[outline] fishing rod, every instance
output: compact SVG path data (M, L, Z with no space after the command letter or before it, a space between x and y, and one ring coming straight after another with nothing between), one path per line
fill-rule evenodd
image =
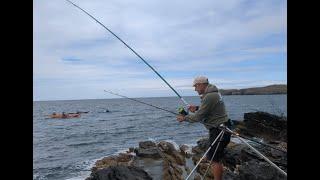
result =
M119 37L103 24L90 14L80 7L69 0L65 0L67 1L85 13L93 19L99 24L103 27L113 35L119 40L127 47L136 55L149 67L167 84L174 92L182 101L186 106L190 106L189 105L175 89L159 74L149 63L145 60L134 50L126 43Z
M159 109L173 114L176 115L184 114L184 116L186 112L180 112L184 110L183 108L178 110L179 113L174 112L157 106L137 100L137 99L126 97L128 96L121 95L110 91L104 90L104 91L117 96L131 100L137 102L153 107ZM237 133L230 131L232 132L228 132L227 130L227 132L232 134L243 138L257 143L277 150L282 152L287 153L287 151L281 149L264 143L254 140L248 137L243 136ZM212 126L212 125L207 123L201 122L202 123L206 125Z
M136 99L127 97L127 96L122 95L109 91L104 90L104 91L117 96L129 99L133 101L141 103L146 105L151 106L158 109L171 113L175 115L179 115L179 114L169 110L161 108L162 107L158 107L151 104L146 103L142 101L140 101Z

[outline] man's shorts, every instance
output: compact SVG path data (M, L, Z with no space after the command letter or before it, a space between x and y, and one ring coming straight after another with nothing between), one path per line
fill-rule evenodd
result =
M226 132L223 134L223 138L220 140L221 136L218 139L215 143L211 148L207 154L206 156L208 161L210 161L216 149L217 147L217 149L217 150L214 156L212 161L216 162L220 162L220 161L223 157L225 153L224 150L226 146L227 146L230 141L231 135L231 134ZM217 128L211 128L209 131L209 138L210 146L219 134L220 134L221 130ZM220 141L220 143L218 147L216 146L218 145L219 141Z

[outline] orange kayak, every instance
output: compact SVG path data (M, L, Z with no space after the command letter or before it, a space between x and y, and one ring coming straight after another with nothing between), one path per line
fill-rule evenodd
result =
M54 114L50 115L50 118L78 118L82 116L79 114L73 113L75 114L71 113L73 114Z

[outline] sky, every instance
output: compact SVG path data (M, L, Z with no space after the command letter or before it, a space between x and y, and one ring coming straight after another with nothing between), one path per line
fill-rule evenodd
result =
M252 87L259 87L274 84L287 84L287 0L201 0L197 1L171 0L152 1L148 0L70 0L89 13L111 30L146 60L182 96L193 96L197 95L192 86L192 82L194 78L201 75L209 77L209 82L221 89L236 89ZM83 12L64 0L33 0L33 101L58 100L96 99L119 98L103 91L108 90L130 97L152 97L175 96L177 95L145 64L129 49L104 28Z

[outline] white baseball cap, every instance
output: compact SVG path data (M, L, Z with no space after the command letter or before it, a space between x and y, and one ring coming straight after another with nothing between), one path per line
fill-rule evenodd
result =
M204 83L209 83L208 78L204 76L199 76L195 78L193 82L193 86L197 85L195 84Z

